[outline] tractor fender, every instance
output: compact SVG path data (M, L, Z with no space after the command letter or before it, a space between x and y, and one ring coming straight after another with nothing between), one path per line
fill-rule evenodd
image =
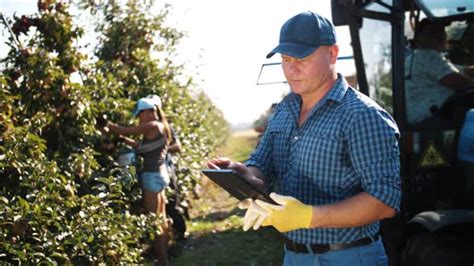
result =
M474 222L474 210L462 209L451 209L447 210L426 211L418 214L409 220L408 224L413 223L420 224L430 231L433 232L438 230L449 225Z

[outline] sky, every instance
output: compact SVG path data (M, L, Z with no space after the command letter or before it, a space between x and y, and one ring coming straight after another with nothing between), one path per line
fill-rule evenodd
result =
M310 10L330 18L330 0L257 0L223 1L207 0L197 1L185 0L172 0L173 9L170 24L175 23L176 28L187 31L188 37L182 40L181 47L182 55L186 60L190 70L195 63L200 63L200 75L203 79L202 87L212 100L223 112L228 121L232 124L251 123L269 108L272 103L280 101L283 95L289 92L289 87L284 83L263 85L257 85L257 79L263 64L280 62L280 56L276 55L269 59L265 57L278 43L280 28L287 19L301 12ZM268 79L262 81L285 81L280 67L276 65L275 70L281 74L277 77L267 75ZM341 53L353 54L346 49ZM347 33L343 31L347 44ZM269 70L265 69L263 74L268 74Z
M270 59L265 58L266 54L278 44L279 32L281 27L286 20L298 13L311 10L331 19L330 0L228 0L224 1L206 0L167 0L172 7L167 24L187 33L177 48L177 61L183 63L187 74L195 76L198 87L203 89L217 107L222 110L226 119L234 126L245 124L250 124L269 108L272 103L280 101L283 95L289 92L289 87L283 83L263 85L257 85L257 79L263 64L280 62L280 58L277 54ZM10 16L15 10L19 14L29 14L36 11L36 0L0 0L0 10ZM275 82L284 81L280 66L265 68L262 81L271 81ZM348 45L348 29L337 29L338 41L341 46L340 55L352 55ZM1 56L5 56L6 51L0 51ZM276 72L278 76L267 74ZM156 1L160 5L163 1Z

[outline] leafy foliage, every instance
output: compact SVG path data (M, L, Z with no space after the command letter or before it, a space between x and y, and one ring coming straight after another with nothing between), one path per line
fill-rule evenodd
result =
M102 37L94 56L81 54L76 44L85 31L73 21L68 5L54 0L39 0L37 14L6 19L5 28L11 26L12 34L7 43L11 49L4 60L0 78L0 261L10 262L95 264L138 263L143 261L142 254L148 239L154 237L162 218L151 214L140 214L139 208L132 208L141 198L134 168L120 168L115 162L118 148L110 138L102 135L94 128L98 114L106 113L116 122L124 124L134 123L130 114L135 100L149 94L159 94L163 100L165 109L180 137L184 150L179 160L179 182L183 187L181 197L186 198L197 182L201 161L213 151L227 136L228 127L221 114L203 92L196 92L191 77L183 85L179 81L183 67L174 65L170 55L181 35L177 30L162 26L167 10L157 16L150 16L147 5L139 1L129 1L126 6L116 5L114 0L101 5L81 4L84 9L104 16L97 29ZM71 82L79 77L83 82Z

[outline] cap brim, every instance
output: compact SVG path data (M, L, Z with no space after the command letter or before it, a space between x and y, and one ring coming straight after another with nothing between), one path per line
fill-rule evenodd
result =
M276 47L268 54L267 54L266 58L270 58L271 57L276 53L284 54L285 55L300 59L308 56L315 51L318 47L295 43L281 43Z

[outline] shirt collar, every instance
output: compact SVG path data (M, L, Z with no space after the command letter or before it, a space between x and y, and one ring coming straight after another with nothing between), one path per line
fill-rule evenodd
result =
M344 96L347 91L349 87L348 83L345 80L342 75L338 73L338 78L333 86L329 91L313 108L310 113L308 117L310 117L320 108L324 105L330 100L336 102L340 102L343 100ZM289 111L290 115L297 121L299 116L301 105L301 96L292 92L286 96L282 101L286 107Z
M347 91L349 87L348 83L347 82L340 73L337 73L338 77L335 83L328 93L326 95L321 101L334 100L332 101L340 102L343 100L344 96Z

